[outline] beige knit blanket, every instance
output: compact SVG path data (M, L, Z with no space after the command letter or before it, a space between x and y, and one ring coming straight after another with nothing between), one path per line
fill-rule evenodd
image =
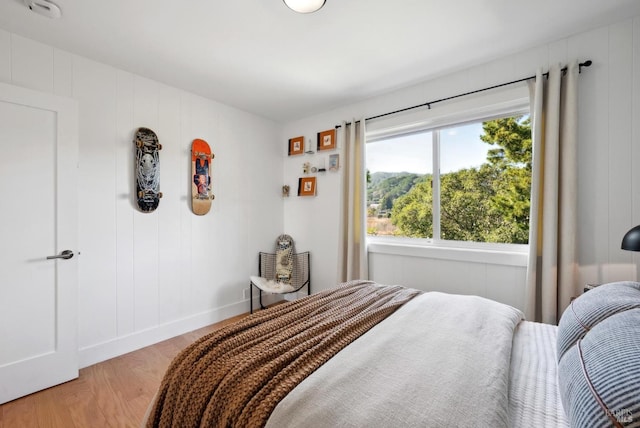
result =
M147 421L147 427L263 427L279 401L310 374L341 350L420 292L398 286L384 286L366 281L353 281L341 285L334 289L255 313L234 324L229 325L202 338L181 352L168 368Z

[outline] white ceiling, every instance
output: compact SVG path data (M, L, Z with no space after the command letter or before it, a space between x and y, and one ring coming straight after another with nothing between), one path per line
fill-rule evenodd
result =
M316 13L303 15L294 13L278 0L52 0L62 8L62 19L52 20L29 11L20 0L1 0L0 5L0 27L11 32L187 90L261 116L283 122L321 112L453 71L640 14L640 0L328 0L325 7Z

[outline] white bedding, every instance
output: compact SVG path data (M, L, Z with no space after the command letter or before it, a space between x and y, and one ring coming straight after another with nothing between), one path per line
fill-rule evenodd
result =
M552 428L565 428L569 426L561 403L557 380L556 343L557 327L552 325L524 321L519 324L514 338L510 372L510 390L509 405L510 427L515 428L543 427Z
M427 293L413 299L335 356L302 382L278 404L267 423L267 427L299 426L310 427L440 427L447 426L470 427L509 427L508 407L509 371L513 333L522 316L521 312L508 306L474 296L459 296L440 293Z
M462 297L438 298L435 305L418 305L422 300L432 301L432 292L409 303L335 357L326 367L332 367L320 377L313 375L290 393L274 411L270 426L423 426L534 427L567 428L571 418L571 426L602 427L621 424L640 427L640 374L634 350L639 349L640 303L638 282L622 282L604 285L576 299L562 317L559 327L523 321L514 329L507 348L494 327L484 329L485 321L473 305L458 305ZM504 374L481 358L486 356L506 368L508 383L507 411L504 410ZM485 306L491 312L500 312L505 308ZM503 358L508 351L510 359Z

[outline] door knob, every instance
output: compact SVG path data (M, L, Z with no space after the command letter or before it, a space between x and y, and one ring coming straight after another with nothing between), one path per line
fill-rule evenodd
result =
M73 251L69 250L65 250L60 253L61 254L45 257L48 259L68 259L72 258L74 254Z

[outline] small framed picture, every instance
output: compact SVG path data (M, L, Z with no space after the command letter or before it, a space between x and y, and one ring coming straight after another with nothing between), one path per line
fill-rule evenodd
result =
M304 136L301 136L289 139L289 145L288 154L289 156L303 154L304 152Z
M337 171L339 168L339 154L333 154L329 156L329 170L332 171Z
M332 150L336 148L336 132L335 128L330 130L322 131L317 134L317 151L326 150Z
M316 177L301 177L299 179L298 196L316 196Z

